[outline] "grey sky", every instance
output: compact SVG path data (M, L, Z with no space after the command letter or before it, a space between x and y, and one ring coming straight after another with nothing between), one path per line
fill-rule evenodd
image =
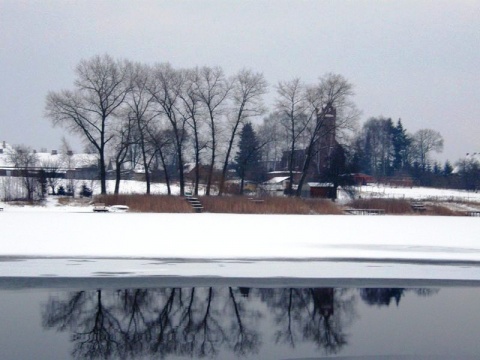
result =
M42 115L47 91L73 87L74 68L81 59L106 52L114 57L149 63L169 61L174 67L192 67L197 65L222 66L228 75L246 67L264 73L270 85L269 99L273 99L275 83L298 77L312 84L320 76L328 72L340 73L355 85L355 102L362 111L362 122L372 116L382 115L401 120L410 133L424 127L439 130L445 139L445 150L437 159L455 161L467 152L480 152L480 1L357 1L213 0L180 1L64 0L40 1L0 0L0 139L15 144L22 143L37 148L58 148L65 131L53 128ZM78 141L67 136L80 150Z

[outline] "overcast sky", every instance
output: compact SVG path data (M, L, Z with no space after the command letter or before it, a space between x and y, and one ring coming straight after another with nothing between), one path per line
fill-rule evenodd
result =
M245 67L264 74L270 85L270 100L274 95L277 82L299 77L307 83L315 83L318 77L328 72L341 74L354 84L356 94L354 100L362 113L362 122L370 117L382 115L396 120L400 118L410 133L426 127L440 131L445 140L444 152L436 159L456 161L467 152L480 152L480 1L440 1L346 1L226 0L196 1L68 0L37 1L0 0L0 141L50 149L58 148L65 131L53 127L44 116L45 96L49 90L73 89L75 65L82 59L107 53L116 58L124 58L146 63L169 62L175 67L220 66L230 75ZM80 143L71 136L66 137L80 150Z

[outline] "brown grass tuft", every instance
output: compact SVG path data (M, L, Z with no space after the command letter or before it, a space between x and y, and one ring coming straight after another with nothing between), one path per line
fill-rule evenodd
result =
M59 205L65 206L66 205L70 205L72 202L72 198L70 197L58 197L57 201Z

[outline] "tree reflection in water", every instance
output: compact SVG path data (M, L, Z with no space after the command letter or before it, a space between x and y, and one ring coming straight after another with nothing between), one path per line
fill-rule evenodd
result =
M72 332L73 354L75 358L136 358L148 355L164 359L167 355L214 358L222 351L230 352L240 357L248 357L258 353L263 343L260 325L265 314L257 309L264 305L273 318L273 341L293 347L301 343L311 343L326 354L337 354L348 342L347 330L357 316L356 305L359 298L369 305L389 305L393 298L398 305L405 291L413 291L422 296L432 295L436 291L425 289L414 290L396 289L360 289L304 288L258 289L226 287L222 288L177 288L79 291L52 298L43 306L42 316L44 328Z

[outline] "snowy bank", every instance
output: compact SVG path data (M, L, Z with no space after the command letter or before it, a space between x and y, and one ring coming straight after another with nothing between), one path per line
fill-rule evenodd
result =
M8 212L1 213L2 229L0 256L68 257L147 258L240 259L314 259L318 258L385 259L407 259L465 261L480 261L480 222L478 218L463 217L373 216L337 216L265 215L199 214L110 213L99 214L91 212Z
M128 213L94 213L88 208L49 209L30 211L21 208L0 213L2 226L0 244L0 278L29 277L70 277L74 278L105 277L211 276L260 278L264 277L323 278L449 279L480 281L480 222L478 218L462 217L384 216L225 215L213 214L150 214Z

